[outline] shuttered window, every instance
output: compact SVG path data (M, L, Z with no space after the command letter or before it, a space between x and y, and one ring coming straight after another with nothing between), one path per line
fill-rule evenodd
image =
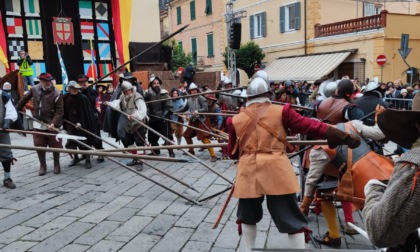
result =
M208 57L214 57L213 41L213 33L209 33L208 35L207 33L207 45L208 53Z
M208 15L212 14L212 0L206 0L206 6L205 11L206 15Z
M197 42L196 38L192 38L191 40L192 52L192 60L194 64L197 64Z
M283 33L288 31L299 30L300 28L300 23L301 19L300 17L301 13L300 8L300 2L295 3L280 7L280 32Z
M251 39L268 36L267 35L266 18L266 12L263 12L258 14L252 15L250 17L250 35Z
M183 52L183 42L181 41L178 42L178 46L181 52L182 50Z
M181 12L181 7L179 6L176 8L177 12L177 25L180 25L182 23Z
M196 18L195 3L195 1L191 1L190 4L190 16L191 20L195 20Z

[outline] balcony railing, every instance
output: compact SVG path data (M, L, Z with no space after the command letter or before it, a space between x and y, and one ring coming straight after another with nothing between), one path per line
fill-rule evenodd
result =
M389 11L383 10L380 14L376 15L359 18L328 24L322 25L318 25L320 24L315 25L315 37L321 37L341 34L354 32L366 30L377 29L381 28L386 27L386 16Z

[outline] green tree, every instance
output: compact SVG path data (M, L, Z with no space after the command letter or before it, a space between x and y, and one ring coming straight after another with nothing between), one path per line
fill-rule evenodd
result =
M173 72L177 72L177 69L180 67L185 67L188 63L192 62L192 56L189 54L185 54L185 53L180 46L176 44L173 48L172 55L172 70Z
M258 64L260 65L262 60L264 59L265 55L262 50L255 42L251 41L246 44L240 46L240 49L236 50L236 67L242 69L247 72L249 78L253 75L254 71L254 67L257 63ZM223 63L224 61L224 63L227 69L228 68L227 55L227 48L225 48L225 52L222 54L224 58Z

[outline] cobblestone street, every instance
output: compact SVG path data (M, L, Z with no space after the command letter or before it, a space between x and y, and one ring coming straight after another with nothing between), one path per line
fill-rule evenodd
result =
M96 164L96 156L92 161L93 169L85 169L83 163L73 167L67 167L71 160L67 154L61 154L62 174L54 175L52 171L53 162L51 153L47 153L47 176L38 176L39 163L34 151L13 150L18 161L12 168L12 178L18 187L13 191L0 186L0 251L43 251L69 251L73 252L86 251L192 251L216 251L221 252L240 251L240 238L237 233L236 214L237 199L232 199L218 228L213 230L212 226L229 192L204 202L201 206L193 205L180 197L109 161L100 164ZM142 173L194 200L206 197L229 187L228 183L198 163L184 163L148 162L191 185L201 193L198 193L151 169L146 166ZM258 224L257 248L275 249L287 247L287 236L279 234L265 209L263 220ZM235 168L232 160L220 160L214 163L210 163L208 151L197 152L199 157L220 173L233 181L235 174ZM342 249L358 249L373 250L372 244L360 235L342 236ZM326 232L326 226L322 215L318 217L311 213L309 217L311 228L317 236ZM12 145L20 145L33 146L32 136L24 137L12 135ZM359 212L353 213L359 225L364 226ZM175 151L176 157L181 157L181 151ZM163 156L167 156L167 150L162 150ZM307 248L313 248L313 244L307 244ZM125 163L130 160L118 159ZM342 224L342 212L339 220ZM104 148L111 148L106 143Z

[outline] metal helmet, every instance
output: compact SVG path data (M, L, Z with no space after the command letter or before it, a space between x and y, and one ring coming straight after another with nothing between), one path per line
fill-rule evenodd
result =
M248 97L252 97L269 92L271 92L271 90L267 81L263 78L259 77L254 77L248 86L247 89L247 95Z
M133 89L133 85L129 82L127 81L123 81L121 85L121 90L124 92L128 90Z
M223 84L224 86L228 84L232 84L232 82L230 78L226 77L223 79Z
M68 92L69 88L73 88L80 89L81 87L76 81L72 80L70 81L69 81L66 87L66 91Z
M260 71L255 72L251 79L251 80L257 77L263 78L268 84L269 82L269 80L267 72L263 70L258 70Z
M325 82L321 83L320 90L321 95L326 98L331 97L335 92L337 88L338 82L339 81L329 81L322 85Z
M376 89L380 86L378 82L379 82L377 77L374 77L376 78L372 78L374 79L372 80L367 84L365 90L364 88L364 92L367 92L372 91Z
M197 89L198 91L198 86L194 83L192 82L189 87L188 90Z

